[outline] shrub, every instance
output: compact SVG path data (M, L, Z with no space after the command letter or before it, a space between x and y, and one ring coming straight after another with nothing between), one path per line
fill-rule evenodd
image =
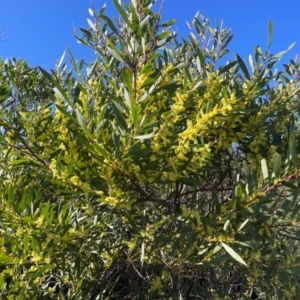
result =
M88 20L90 29L80 29L82 35L76 34L78 41L95 50L95 63L78 62L68 53L74 71L68 73L62 59L51 73L30 67L24 60L1 61L0 163L1 263L0 286L2 299L269 299L291 299L299 293L298 279L299 173L299 64L293 60L280 71L273 70L275 65L286 51L271 55L272 22L269 23L269 39L267 51L256 46L254 56L249 58L250 69L237 53L235 60L224 63L224 56L232 36L229 29L211 28L208 20L198 13L189 25L190 33L181 42L171 28L175 20L162 23L160 12L151 11L152 0L132 0L127 6L113 0L121 18L113 21L106 15L104 6L97 15L94 9L89 10L94 20Z

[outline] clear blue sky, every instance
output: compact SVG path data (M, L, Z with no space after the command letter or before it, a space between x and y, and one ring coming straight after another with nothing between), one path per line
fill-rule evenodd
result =
M88 9L91 5L91 0L1 0L0 21L0 28L5 27L6 40L0 44L0 56L4 59L13 57L24 58L33 66L40 65L47 69L53 68L56 61L69 46L77 59L85 58L90 62L94 54L84 46L77 44L73 36L73 25L75 28L82 27L87 28ZM260 45L264 51L267 43L267 21L272 18L274 31L273 38L272 53L276 53L287 48L292 42L298 42L295 46L285 57L284 61L295 57L295 54L300 54L300 24L299 19L300 4L299 0L287 0L283 1L273 0L208 0L204 1L192 0L165 0L163 15L164 20L175 18L177 22L174 27L182 37L188 32L186 21L191 21L197 10L209 19L213 25L215 20L224 21L224 27L231 28L234 38L230 47L231 53L226 55L228 59L232 59L234 53L238 53L248 62L248 55L253 53L254 45ZM117 16L111 0L107 0L107 16ZM106 2L101 0L94 0L95 7L99 9Z

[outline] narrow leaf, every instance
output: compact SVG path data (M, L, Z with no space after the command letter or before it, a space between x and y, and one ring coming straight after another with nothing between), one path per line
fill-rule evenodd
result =
M240 226L237 231L238 231L242 230L247 223L248 223L249 219L248 217Z
M277 177L277 180L280 176L281 164L281 158L280 154L276 153L273 156L273 171L276 179Z
M244 159L243 164L243 171L246 178L247 180L248 178L247 182L249 181L250 175L250 170L248 165L246 161Z
M131 23L128 18L128 17L127 13L123 10L122 6L120 5L118 0L113 0L115 6L117 10L125 22L130 28L132 24Z
M246 78L246 79L250 80L250 76L247 68L241 57L237 54L236 53L236 57L240 67Z
M273 30L272 21L273 20L269 20L268 25L268 47L269 49L272 41Z
M267 164L265 159L262 159L261 162L261 166L264 179L267 179L269 177Z
M221 244L227 253L237 261L246 266L247 266L246 262L242 259L240 255L235 252L230 246L222 242L221 243Z
M88 18L87 17L87 21L89 25L92 29L93 31L97 31L97 30L94 23Z
M223 230L226 231L229 225L231 220L229 219L228 218L225 222L224 227L223 225Z
M143 263L145 254L145 244L143 240L141 247L141 263Z
M138 139L140 139L138 140L144 141L144 140L152 138L154 134L154 132L150 134L136 136L133 138Z
M124 60L122 58L116 51L109 47L107 47L107 49L110 53L110 54L116 58L118 60L122 62L124 62Z
M294 131L294 126L293 122L290 123L289 138L289 142L290 152L292 157L292 161L295 167L297 167L298 163L297 155L296 142Z
M44 265L43 267L39 268L37 272L31 277L30 282L30 283L34 281L35 279L39 277L44 273L51 268L51 265L49 264Z
M287 50L282 51L278 53L271 58L274 58L279 59L280 58L293 47L296 43L294 43L290 45Z
M9 263L13 263L14 260L11 258L2 254L0 254L0 263L3 264Z

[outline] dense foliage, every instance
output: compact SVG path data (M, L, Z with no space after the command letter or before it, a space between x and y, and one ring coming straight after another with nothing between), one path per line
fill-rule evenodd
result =
M161 22L161 11L152 12L152 0L133 0L127 5L112 0L121 17L114 21L105 15L105 7L98 13L90 9L89 29L80 28L81 35L76 34L77 41L95 50L95 63L78 62L68 53L74 70L67 72L63 57L50 74L41 68L32 68L23 60L1 61L0 96L0 177L0 281L1 299L295 299L300 292L299 283L299 186L300 131L299 124L299 64L294 60L275 71L275 65L286 51L271 55L272 22L269 22L269 35L267 51L255 46L253 57L249 56L249 69L239 55L232 61L223 61L232 35L228 29L210 27L209 21L198 13L189 26L190 34L180 41L171 29L175 21Z

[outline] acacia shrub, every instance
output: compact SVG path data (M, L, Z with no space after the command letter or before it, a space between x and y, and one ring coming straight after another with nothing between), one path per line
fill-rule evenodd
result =
M1 164L0 199L1 225L0 286L2 296L11 299L53 299L59 297L63 299L229 299L236 297L247 299L275 299L296 297L298 293L298 210L299 107L298 62L291 60L284 71L275 72L274 67L284 53L271 54L272 23L269 23L269 38L267 50L256 47L249 69L239 55L232 61L222 62L232 35L228 29L212 28L206 18L198 14L189 25L190 33L180 42L171 28L175 20L162 23L161 12L151 10L152 0L135 0L126 5L113 0L121 18L113 21L105 13L105 6L97 13L90 8L89 29L80 28L81 35L77 34L78 41L94 50L97 56L92 64L75 60L69 52L74 74L66 71L63 57L52 72L30 68L24 61L1 62L1 98L0 126Z

